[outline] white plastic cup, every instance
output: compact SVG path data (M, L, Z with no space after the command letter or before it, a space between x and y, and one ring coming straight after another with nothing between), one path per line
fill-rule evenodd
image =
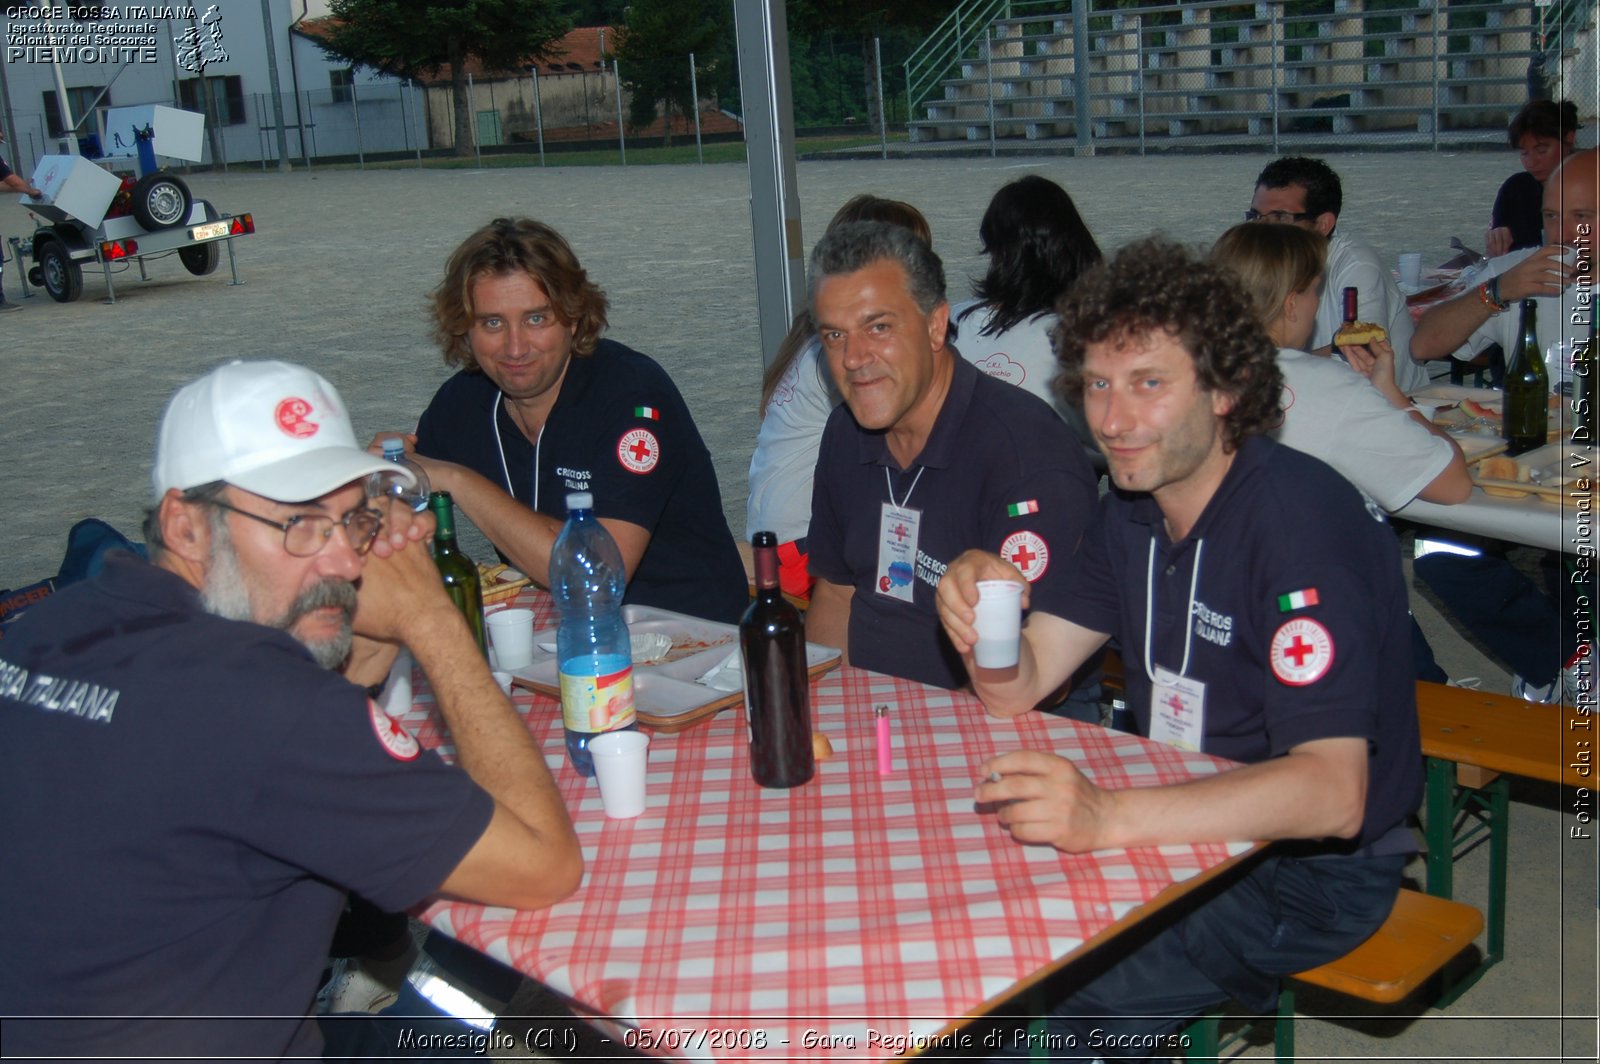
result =
M978 638L974 653L977 667L992 669L1008 668L1018 664L1021 620L1022 584L1009 580L986 580L978 582L979 600L976 607L976 626Z
M510 672L494 670L492 676L504 694L509 697L511 694L513 676Z
M1410 288L1420 288L1421 284L1422 262L1422 252L1407 252L1398 255L1398 271L1401 284Z
M591 738L587 746L593 762L605 813L609 818L624 819L638 817L645 809L645 800L648 735L637 730L620 730L600 734Z
M532 664L534 657L533 614L531 610L523 608L505 608L487 615L486 622L495 653L496 662L500 670L511 671Z

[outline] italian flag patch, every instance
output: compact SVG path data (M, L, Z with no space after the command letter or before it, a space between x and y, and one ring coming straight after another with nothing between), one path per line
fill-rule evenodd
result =
M653 420L659 420L660 416L659 410L655 408L646 406L634 407L633 414L636 417L645 418Z
M1015 517L1039 512L1039 505L1037 501L1031 499L1010 504L1006 508L1007 515Z
M1281 612L1288 612L1319 604L1318 590L1314 588L1307 588L1278 596L1278 607Z

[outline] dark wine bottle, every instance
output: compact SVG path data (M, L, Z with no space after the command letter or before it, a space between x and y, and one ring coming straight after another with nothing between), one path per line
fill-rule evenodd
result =
M1547 439L1549 379L1538 338L1536 303L1530 299L1522 301L1522 342L1511 354L1506 367L1503 385L1502 434L1508 445L1508 454L1515 455L1543 445Z
M776 536L771 532L756 532L752 538L757 591L740 624L743 676L753 779L764 788L791 788L809 781L815 772L809 709L809 685L804 627L798 610L782 596L779 584Z
M446 589L456 606L462 613L481 651L487 656L487 644L484 626L480 580L476 565L458 546L454 526L453 500L449 493L435 491L429 495L429 505L437 523L433 545L434 561L441 574Z

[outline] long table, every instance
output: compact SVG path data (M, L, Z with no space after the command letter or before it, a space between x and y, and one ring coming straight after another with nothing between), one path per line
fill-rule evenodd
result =
M1593 550L1598 542L1595 515L1574 505L1543 502L1535 495L1512 498L1490 496L1480 487L1474 487L1468 499L1460 504L1438 504L1416 499L1395 512L1395 516L1433 527L1489 537L1569 554L1579 553L1580 549Z
M989 812L975 810L976 767L997 752L1042 747L1068 756L1099 785L1113 788L1174 782L1221 770L1227 762L1035 712L1006 722L989 717L975 697L845 668L812 683L813 727L830 738L834 752L809 783L789 791L761 789L750 779L747 724L737 708L678 734L653 735L646 812L636 820L607 820L595 785L567 765L557 703L543 694L518 690L514 701L541 744L576 824L588 871L577 895L544 911L525 912L458 902L435 902L422 916L434 927L560 992L596 1017L614 1019L607 1032L621 1046L687 1059L756 1059L793 1056L890 1057L919 1046L962 1046L961 1020L990 1011L1027 985L1151 914L1251 851L1249 843L1169 846L1071 856L1014 842ZM426 746L452 751L423 684L407 723ZM893 772L878 775L873 710L888 705L893 729Z

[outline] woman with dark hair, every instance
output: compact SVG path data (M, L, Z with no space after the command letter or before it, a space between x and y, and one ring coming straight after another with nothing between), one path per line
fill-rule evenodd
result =
M1519 151L1523 170L1506 179L1497 194L1492 213L1491 228L1486 235L1487 253L1491 258L1518 249L1540 246L1543 241L1542 204L1544 184L1558 165L1574 151L1576 133L1580 129L1577 107L1570 101L1533 100L1522 107L1507 127L1510 146Z
M982 249L990 261L986 275L974 285L977 298L952 306L951 319L959 328L957 345L963 357L987 373L1033 393L1048 402L1070 423L1088 448L1095 447L1077 410L1060 402L1050 386L1057 366L1049 334L1057 321L1055 305L1083 273L1102 262L1102 253L1068 193L1052 180L1030 174L1005 185L994 194L979 227Z

